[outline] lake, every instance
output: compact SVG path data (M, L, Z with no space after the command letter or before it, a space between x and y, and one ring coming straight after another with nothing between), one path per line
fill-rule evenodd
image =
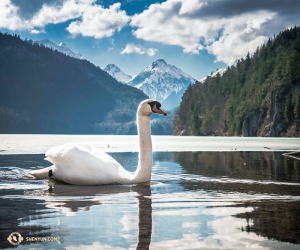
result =
M35 180L24 171L51 166L44 158L45 151L53 146L68 142L84 142L103 149L111 155L129 171L135 171L138 161L137 136L88 136L56 135L0 135L0 249L15 247L20 249L181 249L300 249L300 160L282 154L300 149L300 138L188 137L153 136L153 166L151 184L134 185L74 186L51 180Z

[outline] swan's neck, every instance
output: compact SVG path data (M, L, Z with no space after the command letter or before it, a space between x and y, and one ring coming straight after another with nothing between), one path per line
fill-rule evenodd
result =
M139 160L137 169L134 175L134 177L133 181L136 183L147 182L149 182L151 178L152 164L152 145L151 138L150 121L150 117L137 113L137 125L138 129L139 145Z

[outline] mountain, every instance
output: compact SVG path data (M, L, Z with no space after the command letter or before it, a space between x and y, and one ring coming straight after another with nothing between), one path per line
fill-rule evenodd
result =
M104 71L87 60L82 60L70 57L39 44L21 40L19 36L0 33L0 133L40 133L73 134L136 134L135 116L137 107L140 102L148 97L141 91L130 86L120 83Z
M247 56L238 60L236 64L228 68L222 75L218 74L213 77L209 77L203 82L198 81L189 87L183 96L181 103L174 120L173 134L180 135L218 135L241 136L300 137L300 72L299 68L300 62L300 27L295 27L283 31L270 39L259 47L253 55L247 54Z
M114 64L109 64L104 68L104 72L105 71L113 77L120 82L124 83L128 83L132 78L132 76L126 74L122 71Z
M216 77L219 73L221 77L225 72L227 69L225 68L219 68L221 69L217 69L214 73L213 71L209 76L205 77L202 77L204 78L198 80L198 82L203 83L204 83L207 78L212 77Z
M37 44L42 45L48 48L51 48L71 57L77 58L80 59L84 59L82 55L78 52L76 52L74 53L65 43L61 43L58 45L57 45L49 40L48 39L44 39L40 41L36 41L35 43L39 43Z
M129 85L137 88L143 91L147 95L151 98L153 98L161 102L163 107L168 110L173 108L179 106L182 96L185 91L189 85L195 83L196 80L184 72L180 69L172 65L167 64L164 59L159 59L140 72L137 76L127 83Z

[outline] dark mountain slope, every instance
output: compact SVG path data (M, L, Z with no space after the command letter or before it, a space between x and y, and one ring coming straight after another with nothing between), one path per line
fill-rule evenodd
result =
M138 103L147 97L142 91L118 82L104 71L87 61L73 58L31 42L23 41L18 37L0 33L0 133L104 133L96 124L101 123L113 123L128 122L135 119L135 114Z
M183 97L174 122L173 134L200 135L225 135L248 136L300 136L300 26L285 30L265 43L251 56L248 54L245 59L238 60L237 64L227 69L222 76L219 74L214 77L208 77L204 83L197 82L196 84L190 85Z

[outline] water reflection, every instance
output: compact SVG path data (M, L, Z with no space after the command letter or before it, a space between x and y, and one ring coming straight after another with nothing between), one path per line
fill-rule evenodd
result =
M0 182L1 205L0 248L6 248L10 246L6 239L10 232L16 231L25 236L60 236L60 242L22 242L22 248L31 247L55 249L59 248L118 249L197 249L202 248L225 249L241 249L250 246L261 249L296 249L300 245L291 245L283 242L300 244L299 228L297 223L300 218L300 186L299 179L300 161L293 158L283 156L281 152L167 152L154 154L153 176L151 185L115 185L93 186L75 186L56 181L34 181L25 175L24 169L45 167L48 163L44 161L42 155L12 156L0 156ZM134 171L137 161L137 153L114 153L113 157L119 161L127 170Z
M248 205L249 206L255 207L253 211L234 215L238 218L244 218L248 222L246 226L241 229L242 231L251 232L255 232L257 235L265 237L272 240L277 240L290 243L296 244L300 244L300 234L299 236L300 228L299 224L300 212L299 201L291 201L287 202L272 200L274 201L252 203L252 204L247 203L243 204L244 206ZM249 223L251 220L251 224Z
M256 180L267 180L280 181L299 182L300 178L300 160L284 157L281 152L259 152L253 151L255 152L175 152L175 159L182 167L185 170L190 174L201 175L211 177L225 177Z
M33 220L43 216L56 217L55 211L51 210L45 210L45 205L40 203L33 199L1 199L0 226L0 248L8 248L13 246L6 240L10 233L14 232L18 232L22 235L36 235L41 232L43 232L43 236L46 237L53 235L53 232L49 232L51 225L43 225L21 226L20 228L20 223L27 221ZM22 246L23 245L29 245L29 242L23 242Z
M242 227L240 231L255 232L257 235L285 242L300 244L300 227L298 222L300 218L299 198L300 190L300 160L283 156L281 152L180 152L175 154L175 158L189 174L197 175L198 178L190 178L189 181L183 179L182 184L187 190L204 190L215 193L225 192L229 194L240 194L242 193L250 195L254 198L260 197L259 201L252 200L248 195L248 200L234 207L252 207L253 211L233 215L238 218L245 218L248 224ZM200 176L213 177L209 179L199 178Z
M53 180L49 183L49 187L48 191L51 196L56 196L63 200L63 203L59 203L53 202L46 207L59 207L63 209L64 213L69 215L72 213L82 211L89 211L92 206L98 205L105 204L112 201L108 197L118 194L130 192L135 192L138 203L138 243L136 249L148 249L151 241L152 225L152 211L151 188L150 184L140 184L131 186L121 185L86 186L82 186L80 187L66 184ZM70 199L69 200L63 199L63 196L73 196L72 194L77 197L94 197L98 195L105 196L105 200L98 200ZM84 203L84 207L82 206Z
M146 185L138 185L134 187L133 188L134 191L138 193L138 212L139 216L138 229L138 243L136 249L149 249L150 244L151 240L152 230L152 207L151 192L150 185L144 184Z
M1 219L0 248L7 248L11 246L7 239L8 235L14 231L19 232L24 238L29 237L59 237L61 242L47 242L47 246L51 248L57 248L61 245L65 246L82 248L89 247L103 249L121 247L129 243L134 244L137 240L136 249L148 249L151 241L152 225L152 212L151 189L150 185L143 184L131 186L119 185L91 186L75 186L52 180L48 184L48 188L32 190L24 190L24 197L22 192L14 192L15 200L10 194L1 203ZM121 240L117 243L116 236L121 232L124 236L132 234L133 240L126 242ZM34 242L23 242L22 245L39 245L46 242L32 241ZM129 219L137 215L138 223ZM86 232L81 231L81 226L89 230ZM130 211L122 211L119 206L125 208ZM136 211L134 199L137 199L137 209ZM107 210L108 206L113 206L111 211ZM95 235L91 228L98 232ZM119 222L121 222L123 228L120 228ZM137 223L132 226L127 223L132 224L132 222ZM99 216L99 218L94 218L94 216ZM88 217L91 221L86 221ZM124 198L128 199L125 203ZM138 236L135 239L134 234ZM87 216L88 213L92 214Z

